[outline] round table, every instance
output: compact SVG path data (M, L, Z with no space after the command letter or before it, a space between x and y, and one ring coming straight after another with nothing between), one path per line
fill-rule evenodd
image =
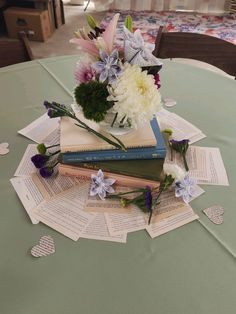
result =
M190 204L201 219L152 240L144 230L129 234L126 244L81 239L76 243L42 224L32 225L9 181L30 141L16 132L44 113L42 104L45 99L71 104L74 84L73 72L78 56L69 56L30 62L0 69L0 122L0 142L8 142L10 146L10 154L0 157L0 246L1 250L0 267L0 313L5 314L150 314L156 313L163 314L233 314L236 310L236 196L236 135L236 82L220 75L187 65L166 61L161 72L161 90L163 97L171 97L177 101L177 105L172 110L197 126L207 135L205 139L195 144L201 146L219 147L222 155L229 178L230 186L202 186L206 193L195 200ZM48 257L36 259L29 254L29 250L41 236L49 234L53 236L56 244L56 253ZM201 210L215 204L220 204L225 208L224 223L218 226L211 223Z

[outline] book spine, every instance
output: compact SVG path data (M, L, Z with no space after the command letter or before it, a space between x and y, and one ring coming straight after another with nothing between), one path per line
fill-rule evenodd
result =
M159 181L161 173L161 171L150 176L145 174L145 176L135 173L136 174L130 173L127 169L127 171L124 169L114 169L108 166L106 166L102 165L102 166L88 162L89 163L83 162L82 163L74 164L75 165L65 164L66 167L67 165L75 168L79 167L80 168L84 168L93 170L97 170L97 171L102 168L103 171L111 173L118 174L122 175L127 176L154 181Z
M107 172L103 172L105 177L113 178L116 180L116 184L123 186L125 186L137 188L141 188L146 186L150 186L152 188L158 187L159 186L159 182L150 180L132 177L113 173ZM80 177L91 180L91 174L96 174L97 172L96 170L88 169L84 168L76 167L60 164L58 168L60 174L62 175L69 176Z
M102 161L123 160L133 160L154 159L164 159L166 154L166 150L161 150L159 151L154 153L148 152L139 152L141 153L135 152L130 152L122 153L122 151L121 151L114 153L104 153L90 154L89 152L83 153L75 153L71 154L71 153L62 154L63 162L63 163L70 164L75 164L81 162Z

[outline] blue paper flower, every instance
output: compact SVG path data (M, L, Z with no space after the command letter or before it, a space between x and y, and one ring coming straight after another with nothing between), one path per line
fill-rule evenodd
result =
M97 195L101 198L100 199L104 200L106 196L106 193L113 193L115 192L111 185L113 185L116 180L111 178L104 179L104 175L101 169L100 168L96 175L92 174L91 176L92 184L91 182L90 192L90 196L94 196Z
M100 50L100 57L101 61L98 61L93 64L94 68L96 69L99 74L100 72L99 81L103 82L108 79L108 83L114 81L117 77L121 70L120 66L119 65L119 59L118 52L119 51L115 50L109 55L104 51Z
M175 182L175 196L178 197L182 197L184 202L187 203L191 200L189 199L194 196L196 191L196 189L195 191L196 182L195 180L190 178L188 174L182 180L178 181Z

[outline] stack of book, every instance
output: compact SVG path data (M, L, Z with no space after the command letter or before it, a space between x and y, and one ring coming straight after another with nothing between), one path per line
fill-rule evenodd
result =
M59 172L64 175L75 176L81 176L86 178L90 178L92 173L96 173L98 169L102 169L106 176L115 178L118 184L127 185L134 187L138 187L148 185L153 186L157 186L162 171L164 159L166 155L166 149L164 141L157 122L156 118L137 129L121 137L120 138L126 147L127 151L122 151L117 149L85 130L80 128L74 124L74 121L67 117L62 117L61 122L60 146L61 150L61 159L59 167ZM102 132L99 125L89 120L85 120L81 114L77 113L78 117L91 127L97 131Z

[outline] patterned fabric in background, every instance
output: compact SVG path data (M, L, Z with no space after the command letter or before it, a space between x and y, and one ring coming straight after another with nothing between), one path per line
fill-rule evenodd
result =
M154 44L157 33L157 31L160 25L165 25L165 26L169 32L174 32L178 31L183 32L192 32L204 34L220 38L230 42L236 45L236 14L225 14L221 16L206 15L197 13L188 14L179 12L152 12L142 11L138 12L130 11L122 11L119 20L116 41L119 46L123 41L123 26L126 15L131 14L133 21L133 26L134 30L140 28L145 41ZM105 27L116 11L112 11L107 13L106 17L102 20L102 26Z

